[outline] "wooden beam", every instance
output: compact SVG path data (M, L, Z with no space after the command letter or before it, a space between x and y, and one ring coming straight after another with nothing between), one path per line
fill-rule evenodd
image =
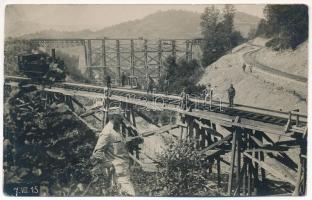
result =
M198 126L195 126L195 148L196 150L200 150L201 149L200 144L200 130Z
M205 124L199 120L198 119L194 119L194 121L199 127L201 129L203 128L212 130L211 134L212 134L214 135L222 138L223 136L223 135L219 133L214 129L210 126Z
M77 99L72 96L72 101L77 104L80 108L86 109L83 104L78 101Z
M225 150L223 149L218 149L214 150L210 150L206 151L205 155L208 157L213 156L217 155L215 154L220 154L225 152Z
M259 152L274 153L278 153L282 150L271 149L259 148L253 149L255 148L252 149L248 149L244 150L244 152L249 153Z
M236 179L237 191L237 195L240 196L240 186L241 174L240 169L241 171L241 129L237 127L236 130L236 140L237 138L236 145L237 150L236 155Z
M83 43L84 50L85 60L85 64L88 68L88 54L86 41L88 40L84 40Z
M120 40L116 39L116 56L117 68L118 84L119 86L121 83L121 61L120 57L121 59L120 52Z
M131 75L133 78L135 74L134 69L134 41L132 40L130 40L130 65L131 71ZM132 89L133 85L133 81L131 79L131 83L130 84Z
M204 154L208 151L226 142L232 138L232 135L231 134L221 139L205 148L199 151L199 153Z
M138 110L134 110L134 111L137 115L141 117L146 121L149 123L150 123L158 127L161 127L148 116L142 112Z
M264 182L265 182L265 178L266 176L265 171L262 167L260 170L261 170L261 181ZM263 144L263 139L262 135L264 135L260 132L256 132L256 136L261 143ZM259 152L260 156L259 154L260 158L261 159L259 160L264 162L264 152L262 151Z
M229 166L232 164L226 160L225 160L221 157L220 156L220 161Z
M167 125L162 127L161 127L154 130L146 131L142 133L143 138L144 137L147 137L153 135L155 135L170 131L171 130L175 129L179 127L179 125Z
M257 159L253 157L247 153L244 152L243 154L251 160L259 164L260 166L261 167L271 172L273 176L275 176L290 183L294 185L296 185L296 180L288 173L284 170L283 169L279 163L280 167L278 167L278 169L272 166L277 166L275 165L271 165Z
M220 156L221 155L217 156L217 179L218 187L221 187L221 165L220 160Z
M253 168L251 160L247 160L247 159L244 155L244 160L247 164L247 195L250 196L251 196L252 190L252 174ZM252 148L253 146L251 138L251 135L247 133L246 134L247 144L247 148Z
M236 130L234 130L233 135L232 144L231 159L230 163L231 163L229 175L228 188L228 195L231 196L232 194L233 177L234 167L235 167L235 163L234 160L235 162L236 146Z
M158 61L157 59L158 65L158 78L162 77L161 76L162 61L163 50L162 47L162 42L163 41L159 40L158 47Z
M91 130L96 133L99 132L100 132L102 131L94 127L90 124L87 122L77 114L76 113L71 111L72 114L84 124L87 126L85 127L87 127Z
M136 127L136 123L134 111L133 105L131 105L130 108L130 114L132 119L132 123L134 127Z
M98 112L100 112L100 110L88 110L88 111L79 115L79 116L83 118L86 117L93 115Z
M144 40L144 64L145 76L145 80L147 84L148 82L148 53L147 40Z
M302 159L300 154L298 155L299 159L298 166L297 175L297 179L294 191L292 195L295 196L299 196L300 194L300 189L302 178L302 164L301 166L302 160L300 159Z
M72 96L71 98L74 103L84 110L86 111L89 109L86 109L84 105L77 100L77 99ZM101 119L96 116L95 113L92 113L91 116L92 116L99 121L101 121ZM89 116L89 115L85 113L86 115L86 116L83 114L80 115L80 117L85 117ZM99 107L100 109L100 106Z
M237 180L236 186L233 196L240 196L240 185L243 180L243 176L239 176ZM245 163L242 168L243 169L240 169L236 168L240 171L239 174L245 174L246 172L247 164Z
M155 171L157 170L156 165L151 163L149 164L143 163L133 155L129 153L130 154L128 154L131 159L136 163L140 165L144 171L156 172Z

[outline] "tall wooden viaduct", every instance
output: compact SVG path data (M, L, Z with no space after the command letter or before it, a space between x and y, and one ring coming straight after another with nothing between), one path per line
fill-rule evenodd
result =
M101 131L89 124L87 119L92 118L104 126L109 113L118 110L123 119L119 129L125 142L131 143L138 137L145 138L155 134L171 133L172 129L180 129L180 136L174 136L176 140L186 140L194 142L195 149L216 168L218 185L227 184L227 192L229 196L248 196L262 194L258 191L262 186L279 183L288 188L281 193L288 195L304 195L306 190L307 166L307 116L293 110L288 113L241 105L237 105L233 108L227 107L227 103L220 104L214 101L209 103L202 99L189 98L191 110L185 110L180 107L181 101L179 96L160 94L150 94L137 90L114 87L110 90L100 86L72 83L56 83L48 87L43 87L34 83L30 79L18 77L6 76L5 81L5 87L17 87L20 82L31 83L40 88L45 96L45 103L50 104L54 102L67 104L74 114L88 127L95 132ZM153 123L149 116L143 113L141 109L146 109L162 111L167 110L177 113L181 118L177 123L164 126L145 132L140 132L136 123L136 116L140 116L148 122ZM138 144L134 142L129 149L129 155L134 162L146 170L153 170L156 163L146 161L145 152L140 151ZM99 103L89 109L78 98L97 99ZM226 175L226 181L222 180L221 175ZM78 107L84 111L78 113Z
M95 39L80 39L32 39L31 42L34 47L54 48L77 47L81 46L84 50L85 60L85 64L88 69L89 77L93 78L93 72L97 72L103 75L108 73L111 74L116 81L116 83L120 83L122 72L127 73L131 81L131 86L135 81L144 82L149 75L154 78L159 78L164 71L163 66L165 60L170 54L178 59L183 58L188 61L194 59L194 51L201 51L199 46L203 39L167 39L149 40L141 38L121 38L115 39L111 38Z

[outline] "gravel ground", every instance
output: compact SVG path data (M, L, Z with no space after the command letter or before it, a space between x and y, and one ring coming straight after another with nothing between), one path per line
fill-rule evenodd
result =
M270 76L260 73L254 71L250 73L248 67L245 72L241 69L244 61L242 57L245 53L256 48L247 44L243 44L233 50L233 52L222 57L217 61L213 63L205 69L205 72L198 84L204 84L211 83L215 90L215 94L224 101L228 101L227 96L227 90L232 82L236 91L236 96L234 100L234 103L249 105L276 110L287 111L299 108L301 112L307 113L307 104L305 100L307 96L307 86L303 86L302 88L295 86L299 90L294 93L294 89L288 89L295 85L291 83L278 82Z

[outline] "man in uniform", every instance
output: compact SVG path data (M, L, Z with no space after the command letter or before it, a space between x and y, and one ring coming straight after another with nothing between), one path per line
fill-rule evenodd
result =
M106 85L107 88L104 89L104 93L106 96L110 96L111 94L111 79L110 75L106 75L108 76L105 76L104 81L104 87Z
M95 161L95 166L94 164L93 170L97 174L104 174L104 176L109 177L108 181L110 181L107 185L111 187L117 184L120 195L127 195L134 196L135 194L133 186L130 180L130 176L129 171L130 164L128 152L126 145L122 140L122 136L114 130L114 118L111 116L109 116L109 121L104 128L100 134L92 155L91 160Z
M169 86L169 82L168 75L166 72L165 81L164 79L163 89L166 95L168 95Z
M228 94L229 102L229 107L233 107L234 98L235 96L235 88L234 90L233 84L231 84L229 89L227 90Z
M126 85L126 78L127 78L124 71L123 73L122 71L121 81L122 87Z
M182 90L181 94L180 95L181 99L181 103L180 107L184 110L186 110L188 107L188 94L186 93L186 89L185 86Z
M150 91L152 94L154 86L154 81L150 75L149 74L148 79L147 93L148 95Z

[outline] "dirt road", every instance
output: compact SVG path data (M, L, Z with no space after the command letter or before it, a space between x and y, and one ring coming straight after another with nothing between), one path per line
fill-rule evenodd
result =
M265 65L259 62L255 59L255 55L261 48L258 47L256 50L254 50L247 52L244 55L243 53L243 58L245 62L255 68L264 72L284 78L292 81L296 81L302 83L307 84L307 78L300 76L284 72L271 67Z

